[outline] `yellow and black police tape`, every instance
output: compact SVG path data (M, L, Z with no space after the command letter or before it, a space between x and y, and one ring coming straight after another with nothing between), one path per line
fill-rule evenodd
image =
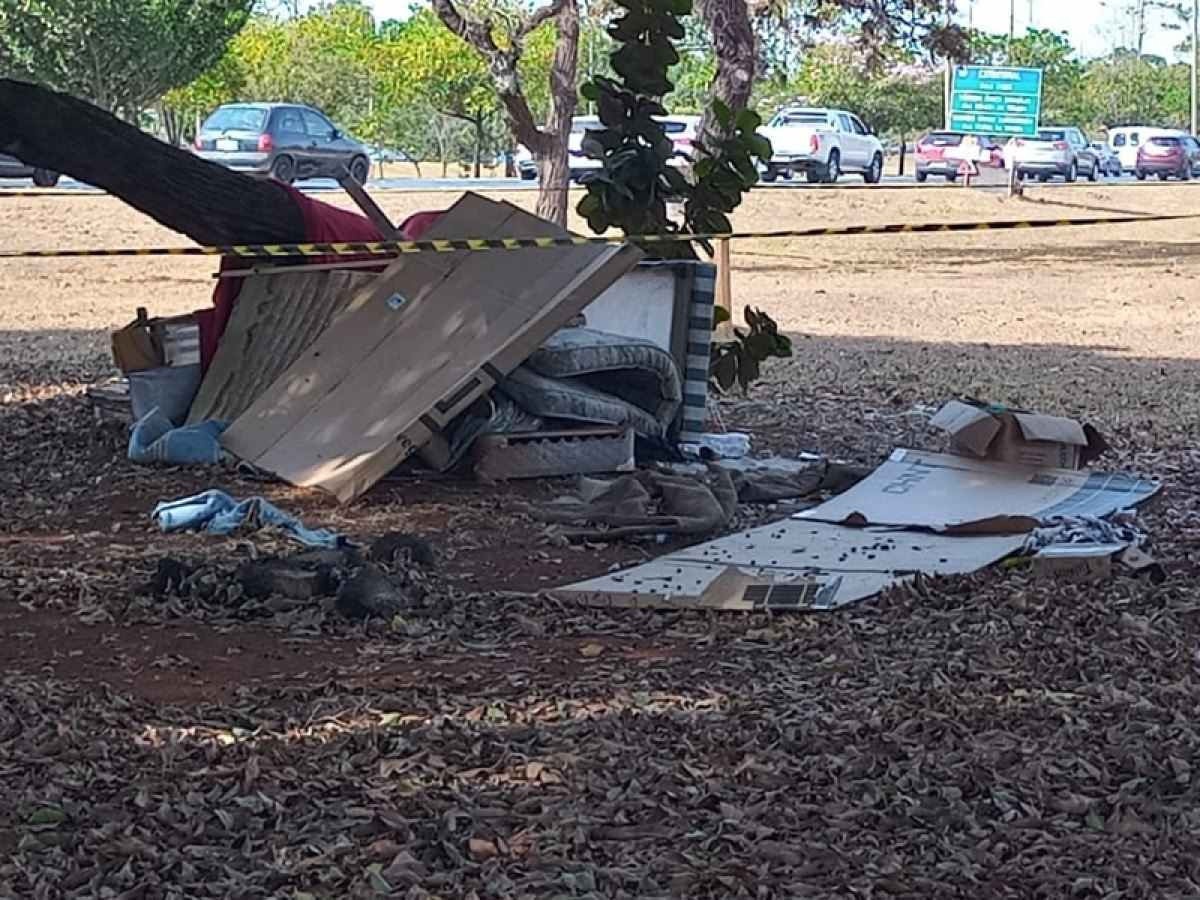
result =
M867 235L946 233L1128 224L1136 222L1161 222L1200 218L1200 213L1171 215L1144 215L978 222L909 223L840 226L771 231L697 234L573 236L520 238L443 239L404 241L308 243L143 248L18 250L0 251L0 259L163 256L221 256L254 259L357 256L391 256L420 253L447 253L467 251L504 251L628 243L653 244L731 240L762 240Z

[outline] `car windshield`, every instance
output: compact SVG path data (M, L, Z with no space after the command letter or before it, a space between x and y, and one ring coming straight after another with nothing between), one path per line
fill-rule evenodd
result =
M259 107L235 106L226 106L218 109L206 120L202 130L214 131L238 130L256 132L261 132L266 118L266 110Z
M1038 131L1035 139L1039 141L1044 141L1057 142L1066 140L1066 134L1064 130L1042 129Z
M667 120L667 121L662 122L664 132L668 134L676 134L684 132L686 129L686 123L678 121Z
M1168 147L1178 147L1181 142L1180 138L1172 136L1161 136L1152 138L1147 142L1157 146Z
M958 146L962 143L964 135L951 133L931 133L924 139L923 144L941 147L954 146Z

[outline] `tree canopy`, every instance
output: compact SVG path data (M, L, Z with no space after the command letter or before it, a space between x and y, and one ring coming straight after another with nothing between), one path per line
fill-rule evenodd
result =
M228 43L246 25L253 0L0 0L0 74L33 82L83 98L103 108L132 118L169 90L192 81L218 62Z

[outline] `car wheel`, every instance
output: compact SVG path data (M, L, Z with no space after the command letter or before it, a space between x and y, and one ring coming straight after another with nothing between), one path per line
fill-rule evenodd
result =
M953 173L944 176L945 181L948 183L956 183L958 179L958 175Z
M537 172L535 168L534 170L521 170L519 173L522 180L528 181L535 180L537 176Z
M295 181L296 175L296 166L294 161L291 156L282 155L275 158L271 164L270 169L270 175L279 182L290 185Z
M834 149L830 154L828 162L825 167L824 180L826 183L833 184L837 182L841 175L840 162L840 152Z
M1075 163L1073 160L1064 176L1067 183L1073 183L1077 180L1078 174L1078 169L1076 161Z
M761 176L762 181L768 183L774 183L779 176L779 171L773 167L768 166Z
M1049 181L1049 175L1045 174L1040 174L1036 177L1039 183L1045 183Z
M1160 172L1158 175L1159 180L1165 182L1167 181L1169 177L1168 173L1164 172Z
M883 171L883 160L881 154L875 154L870 165L864 174L864 182L870 184L877 184L881 182Z
M364 157L356 157L351 162L349 169L349 173L351 178L360 185L365 184L369 177L370 171L370 162Z
M928 177L928 173L924 171L920 170L916 170L914 175L915 179L918 183L925 183Z
M1089 181L1095 183L1098 179L1100 166L1099 163L1094 161L1089 169L1088 178Z
M47 188L56 186L60 177L58 173L43 169L35 169L32 175L32 179L35 186L40 187Z
M824 177L821 171L813 169L809 169L806 173L806 183L813 184L821 183Z
M1190 165L1186 165L1180 170L1179 177L1181 181L1190 181L1192 176L1191 168Z
M1135 172L1137 180L1141 181L1145 181L1147 177L1147 173L1143 171L1139 170Z

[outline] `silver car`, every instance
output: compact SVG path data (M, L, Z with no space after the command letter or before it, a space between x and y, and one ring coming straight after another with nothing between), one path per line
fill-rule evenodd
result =
M60 179L59 173L48 170L27 165L15 157L8 155L0 154L0 178L31 178L34 184L39 187L54 187Z
M1072 127L1047 127L1039 129L1034 137L1012 139L1010 146L1008 164L1016 168L1018 177L1036 177L1043 182L1054 176L1062 177L1066 182L1075 182L1081 175L1094 182L1100 174L1100 164L1096 152L1090 147L1087 137L1080 129Z
M338 178L346 168L355 180L364 183L370 175L370 162L367 148L344 134L320 112L307 106L288 104L246 103L220 106L203 124L193 146L198 156L240 171L268 175L289 184L298 179L321 177Z

